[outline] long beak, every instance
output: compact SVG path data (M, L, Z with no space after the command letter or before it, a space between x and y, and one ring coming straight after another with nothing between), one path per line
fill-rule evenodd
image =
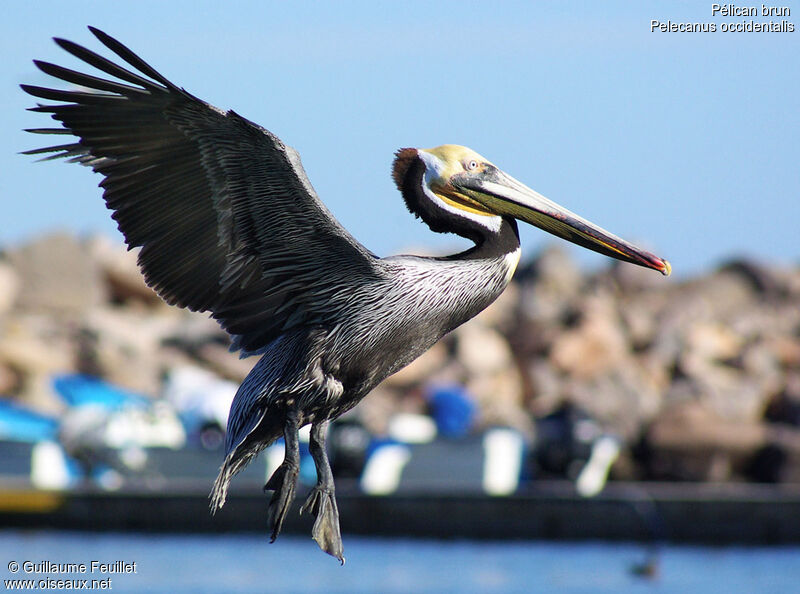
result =
M613 258L656 270L667 276L672 272L669 262L631 244L551 201L495 167L490 166L483 174L455 176L450 181L455 187L491 211L501 215L507 215L536 226L552 234L589 249Z

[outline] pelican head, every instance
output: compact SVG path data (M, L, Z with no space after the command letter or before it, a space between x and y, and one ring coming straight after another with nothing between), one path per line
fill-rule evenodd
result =
M490 235L498 232L505 218L511 218L526 222L571 242L610 257L656 270L667 276L671 273L671 266L667 261L639 248L575 214L531 189L501 170L484 157L467 147L456 145L443 145L432 149L401 149L397 153L393 169L394 180L403 195L409 210L424 220L432 230L440 232L456 232L479 243Z

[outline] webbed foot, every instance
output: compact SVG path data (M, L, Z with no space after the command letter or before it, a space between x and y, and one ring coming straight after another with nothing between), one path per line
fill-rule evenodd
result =
M296 484L299 470L296 464L284 462L276 470L264 486L265 491L274 491L268 506L268 522L272 529L270 542L274 542L280 533L289 508L295 496Z
M312 536L323 551L337 558L343 566L345 561L340 530L338 509L333 489L318 484L312 490L301 509L301 513L308 512L315 516L315 521L312 530Z
M294 498L300 463L297 413L290 409L286 414L284 429L285 451L284 460L268 480L264 487L265 492L269 490L275 491L268 506L268 522L272 529L271 542L275 541L279 534L288 511Z

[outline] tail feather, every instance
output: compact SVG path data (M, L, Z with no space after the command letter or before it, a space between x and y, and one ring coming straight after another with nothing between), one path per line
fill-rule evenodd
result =
M260 447L252 448L244 452L240 453L240 448L237 448L226 457L221 467L210 494L210 505L211 513L214 514L223 507L226 501L228 491L231 479L239 472L245 468L250 462L266 445Z
M252 430L247 434L243 440L229 450L220 469L209 496L211 501L210 506L212 514L223 507L226 500L230 482L235 475L241 471L264 449L273 443L281 434L281 424L280 419L265 414Z
M239 387L231 405L225 440L225 458L210 494L210 505L212 513L223 507L226 500L231 479L242 470L265 448L282 435L285 418L285 406L277 403L278 399L303 387L307 371L304 363L308 358L304 353L307 330L296 330L273 341Z

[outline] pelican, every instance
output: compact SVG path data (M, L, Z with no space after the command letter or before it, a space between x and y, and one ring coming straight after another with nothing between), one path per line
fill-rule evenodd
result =
M59 90L22 84L22 89L35 97L57 102L31 108L60 122L60 127L29 129L34 133L77 136L68 143L25 152L87 165L102 176L103 197L129 248L139 247L138 263L148 284L169 304L210 313L231 336L231 350L261 357L235 394L227 428L224 459L210 496L212 512L224 506L231 478L280 436L285 440L285 459L264 486L272 495L267 509L272 542L277 538L295 494L299 466L298 429L311 424L309 449L319 478L301 509L314 515L312 535L322 550L344 562L334 482L324 442L329 423L353 407L384 379L410 363L442 337L490 305L510 282L521 255L517 221L522 221L601 254L669 274L670 263L615 236L535 192L468 147L447 144L432 149L404 148L397 151L391 173L409 211L435 232L459 234L475 244L465 251L445 257L396 256L379 258L354 239L334 218L312 188L297 153L266 129L233 112L220 110L172 83L117 40L91 26L94 36L133 70L64 39L54 39L62 49L117 80L90 75L45 62L33 61L42 72L83 89Z

